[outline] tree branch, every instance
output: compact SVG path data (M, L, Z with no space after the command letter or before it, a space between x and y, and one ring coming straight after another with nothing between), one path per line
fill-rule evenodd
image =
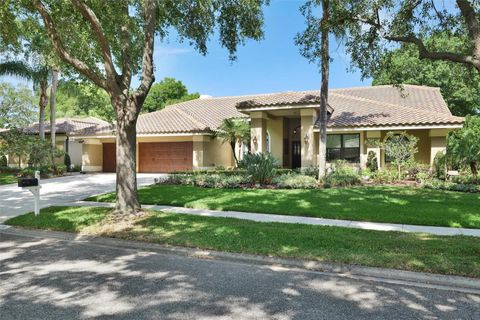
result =
M142 68L141 83L134 94L134 98L138 103L144 101L155 79L154 76L153 53L154 47L154 41L157 13L157 0L146 0L144 7L145 22L144 31L145 36L142 63Z
M474 66L480 70L480 61L476 60L473 56L459 54L451 52L433 52L428 50L424 44L422 40L412 35L404 36L396 36L384 35L383 38L390 41L409 43L415 44L418 50L420 58L426 59L437 60L446 60L454 62L461 63Z
M107 78L109 81L106 85L111 85L116 84L116 80L118 75L115 69L113 61L110 47L108 41L105 36L102 26L95 13L81 0L70 0L74 6L90 24L92 27L93 32L101 49L102 57L104 61L104 65Z
M57 32L52 18L43 4L40 0L34 0L33 2L34 6L41 15L48 33L50 39L56 52L62 60L73 67L82 74L97 85L105 90L107 90L106 82L104 78L100 76L91 69L87 64L73 56L66 50L58 33Z
M124 87L129 88L130 86L132 74L131 65L130 46L131 48L130 34L129 21L125 18L125 22L121 29L121 33L122 45L121 49L122 63L122 69L121 82L123 83ZM128 16L128 4L125 3L124 7L122 8L125 14Z
M465 21L468 31L470 39L474 49L474 58L480 58L480 24L475 11L470 2L466 0L457 0L457 4L463 17L464 17Z

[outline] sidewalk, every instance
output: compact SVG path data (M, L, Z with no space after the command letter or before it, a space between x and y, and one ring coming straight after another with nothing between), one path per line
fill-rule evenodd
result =
M474 229L427 226L396 224L369 222L331 219L308 217L253 213L233 211L222 211L202 209L196 209L180 207L157 205L142 205L143 208L172 213L177 213L213 217L224 217L241 219L262 222L295 223L311 225L344 227L369 230L386 231L413 232L447 236L463 235L467 236L480 237L480 229ZM114 203L82 201L78 201L70 203L65 203L66 206L112 207Z

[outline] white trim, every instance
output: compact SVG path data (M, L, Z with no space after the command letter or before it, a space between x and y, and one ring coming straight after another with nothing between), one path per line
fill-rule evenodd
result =
M436 125L438 126L432 125L415 125L411 126L401 126L393 127L395 126L390 127L386 126L382 127L355 127L333 128L327 128L327 132L331 132L356 131L379 131L386 130L390 131L399 130L425 129L453 129L462 128L464 125ZM315 128L313 132L319 132L319 128Z
M283 110L296 109L315 108L319 108L319 104L313 104L309 105L287 105L279 106L281 105L267 106L257 107L241 109L238 109L239 112L249 112L262 111Z
M153 133L151 134L137 134L137 138L140 137L173 137L177 136L181 137L190 136L200 136L204 135L209 136L213 135L210 133L173 133L157 134ZM112 135L108 136L92 136L86 135L88 136L76 136L70 137L73 139L71 140L86 139L95 139L112 138L116 139L115 138L117 137Z
M103 171L103 166L88 166L82 165L82 171L89 172L99 172Z

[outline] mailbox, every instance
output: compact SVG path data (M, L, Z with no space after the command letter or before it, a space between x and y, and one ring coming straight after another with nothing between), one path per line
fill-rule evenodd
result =
M21 188L28 187L34 187L39 186L39 182L37 178L22 178L18 179L18 187L23 187Z

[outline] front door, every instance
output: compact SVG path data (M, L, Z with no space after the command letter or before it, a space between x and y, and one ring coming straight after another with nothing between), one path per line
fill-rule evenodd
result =
M301 167L301 145L300 141L292 141L292 169L295 169Z

